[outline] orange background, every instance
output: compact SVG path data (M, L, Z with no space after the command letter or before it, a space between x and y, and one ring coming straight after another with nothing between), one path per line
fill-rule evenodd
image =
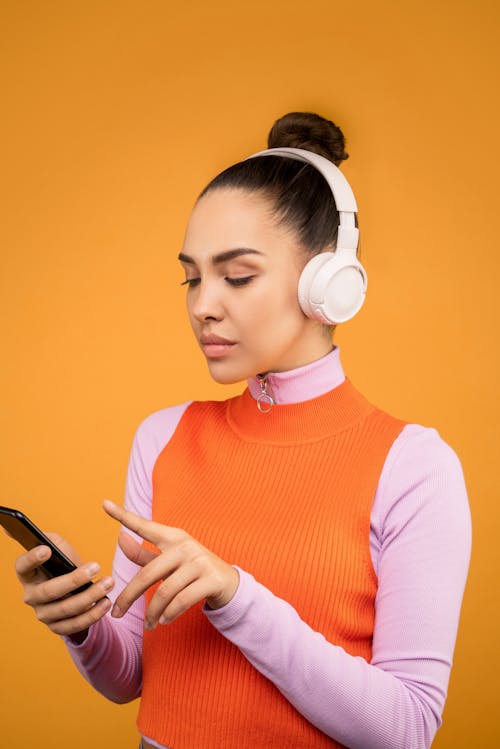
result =
M312 110L333 119L345 130L350 158L344 167L359 202L363 257L370 279L366 305L357 318L336 331L348 377L371 399L396 415L436 428L461 457L469 491L474 527L474 548L446 710L434 747L494 746L498 734L495 648L498 644L498 512L496 426L499 420L497 311L499 255L495 228L498 214L498 4L487 0L307 2L257 0L243 4L187 0L182 6L156 0L137 2L4 0L0 9L2 189L0 231L2 271L0 281L2 360L0 371L2 504L20 507L46 530L57 530L71 540L86 560L97 559L109 573L117 529L99 507L104 496L121 501L129 451L136 426L151 411L190 399L225 398L242 391L244 383L224 387L212 381L189 326L184 304L183 274L176 258L193 201L209 179L224 167L262 148L273 120L290 110ZM13 749L31 746L136 747L135 703L120 707L104 700L78 675L59 639L38 623L25 605L11 566L19 548L3 535L0 539L2 575L0 743Z

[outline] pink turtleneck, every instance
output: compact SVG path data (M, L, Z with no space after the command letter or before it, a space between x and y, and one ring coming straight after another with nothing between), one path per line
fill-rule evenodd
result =
M386 460L373 501L369 542L373 564L378 578L372 663L353 657L304 623L288 603L280 599L253 578L250 570L240 570L240 586L227 606L215 611L204 608L205 615L223 636L233 642L259 671L269 678L297 710L322 731L351 749L427 749L440 725L447 689L471 547L470 514L461 466L456 454L433 429L409 423L393 443ZM100 692L115 702L126 702L141 695L141 657L144 603L141 597L121 620L106 616L91 628L85 641L79 645L63 638L79 671ZM190 401L153 413L140 424L133 441L127 477L125 503L127 509L151 519L152 471L157 457L174 432ZM340 385L345 380L338 347L320 359L291 371L267 374L267 391L277 403L292 403L312 399ZM138 569L117 547L113 569L115 587L110 597L114 600ZM262 391L257 376L248 380L249 392L256 399Z

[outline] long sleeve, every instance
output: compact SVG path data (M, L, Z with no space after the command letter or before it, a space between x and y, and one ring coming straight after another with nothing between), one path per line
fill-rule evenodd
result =
M439 725L446 694L471 546L470 515L462 471L457 456L433 429L408 424L390 447L372 505L369 544L378 583L371 663L350 655L300 619L296 611L253 578L250 570L240 570L240 585L232 601L219 611L204 610L207 617L222 635L234 643L259 672L263 673L310 722L351 749L428 748ZM142 637L144 601L140 599L121 621L106 617L91 629L85 642L78 646L66 642L79 671L100 691L114 701L132 699L140 693ZM141 424L135 436L128 469L125 506L143 517L152 518L152 472L155 461L169 440L189 402L154 413ZM313 395L343 380L335 362L338 352L303 369L303 391L295 376L293 393L286 390L288 373L278 373L274 385L283 402ZM116 583L112 597L116 597L137 569L117 548L113 570ZM330 375L319 382L328 358Z
M134 699L140 695L142 682L141 663L144 610L144 597L140 597L130 608L122 619L114 619L108 614L91 627L85 640L80 644L75 644L68 636L63 638L70 655L80 673L95 689L114 702L123 703ZM153 413L141 423L134 437L128 466L124 504L126 508L143 517L150 519L152 510L152 471L156 457L172 435L183 412L189 402ZM130 561L117 545L115 553L112 574L116 585L108 596L113 602L140 568ZM136 535L127 530L130 535Z
M470 514L461 466L454 452L433 429L408 424L392 446L381 475L371 515L370 547L378 581L372 663L351 655L310 628L287 602L277 597L245 571L240 570L240 585L234 598L223 608L212 612L205 605L204 612L215 627L238 648L259 671L270 679L299 712L326 734L353 749L420 749L429 747L439 725L446 695L461 605L470 556L471 536Z

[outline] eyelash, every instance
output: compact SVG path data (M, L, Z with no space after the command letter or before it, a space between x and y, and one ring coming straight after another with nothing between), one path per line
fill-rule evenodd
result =
M229 283L234 286L242 286L248 284L255 276L250 276L248 277L236 278L232 279L226 277L225 280ZM189 284L189 287L193 287L196 284L193 282L197 282L201 279L197 278L188 279L180 284L181 286Z

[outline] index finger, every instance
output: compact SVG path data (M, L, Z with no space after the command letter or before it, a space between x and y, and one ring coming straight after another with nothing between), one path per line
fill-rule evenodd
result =
M158 548L163 549L168 543L176 540L179 534L178 530L141 517L117 505L109 500L104 500L103 507L107 514L117 520L128 529L134 532L146 540L156 545Z

